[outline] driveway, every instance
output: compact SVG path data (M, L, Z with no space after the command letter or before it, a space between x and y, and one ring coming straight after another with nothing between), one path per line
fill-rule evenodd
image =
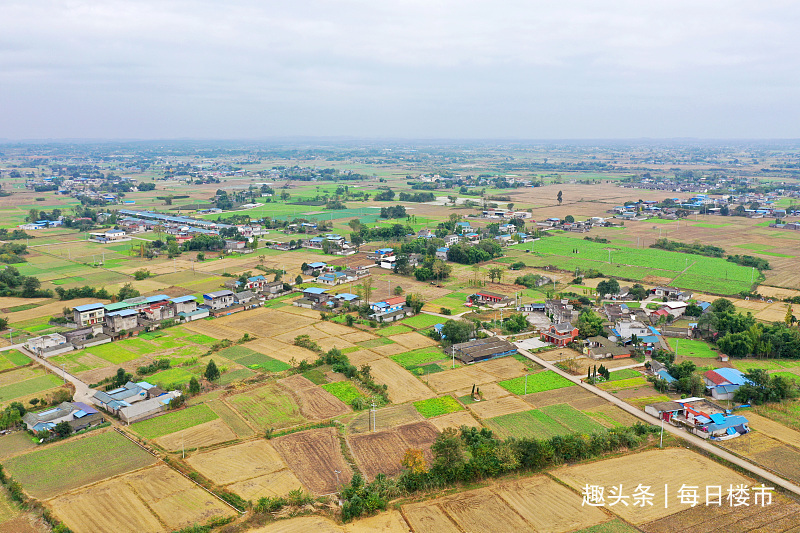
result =
M56 375L67 381L71 382L75 388L75 393L73 397L73 401L83 402L92 405L90 400L96 391L88 387L88 385L80 380L57 365L50 362L46 359L33 354L20 344L12 347L24 353L36 362L49 369Z

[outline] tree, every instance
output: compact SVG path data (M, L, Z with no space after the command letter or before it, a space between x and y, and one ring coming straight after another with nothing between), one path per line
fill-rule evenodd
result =
M412 293L407 295L406 300L406 305L412 309L414 314L418 314L424 305L424 302L421 296L417 293Z
M443 432L439 434L430 448L434 458L432 470L438 473L448 480L452 480L456 479L459 471L465 463L465 455L463 442L458 431L454 428L446 428Z
M204 373L204 376L207 380L212 381L218 380L220 376L220 372L212 358L209 362Z
M501 281L503 273L503 269L499 267L494 267L489 269L489 275L490 279L493 283L496 278L499 281L497 282Z
M637 283L633 285L629 291L629 296L636 300L643 300L647 298L648 293L647 289L642 286L642 285Z
M362 282L361 286L364 296L364 302L369 304L373 288L372 285L372 276L367 276L369 277L364 278Z
M574 223L575 221L574 217L571 215L567 215L564 220L568 223Z
M557 196L557 200L559 205L563 204L562 203L563 198L563 194L561 190L559 190Z
M4 317L0 317L0 331L5 330L8 328L8 319Z
M72 428L67 421L62 421L55 425L54 431L58 437L63 438L68 437L72 432Z
M140 296L140 292L132 287L131 283L125 283L120 289L117 295L118 301L122 301L127 299L136 297Z
M190 380L189 385L189 393L193 395L200 393L201 390L199 382L196 377L193 376Z
M786 314L784 318L784 321L786 325L791 326L795 321L796 323L796 319L793 314L793 310L792 305L789 305Z
M598 315L590 309L585 309L579 316L577 324L580 336L585 339L586 338L600 335L603 331L603 318Z
M402 465L406 468L413 474L423 474L427 472L427 462L421 449L407 449L404 455L402 462Z
M444 338L452 344L456 344L468 341L474 334L474 324L471 322L450 319L446 321L441 330L442 337Z
M300 275L298 275L295 279L295 284L298 285L303 283L303 277Z
M620 290L620 286L617 280L611 277L609 280L598 283L597 288L597 293L602 297L606 295L614 295L618 294Z
M397 285L393 290L393 294L397 296L402 295L404 291L402 287L403 286Z
M197 253L196 260L199 262L203 262L205 259L205 253L201 251Z

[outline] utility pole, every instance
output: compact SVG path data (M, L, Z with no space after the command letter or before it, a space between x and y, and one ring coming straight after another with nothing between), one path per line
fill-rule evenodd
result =
M376 407L375 402L373 397L371 405L372 423L372 431L375 432L376 430Z
M455 368L455 350L454 345L451 345L452 351L452 368Z
M527 391L528 379L529 374L526 374L525 376L525 380L524 395L527 395Z

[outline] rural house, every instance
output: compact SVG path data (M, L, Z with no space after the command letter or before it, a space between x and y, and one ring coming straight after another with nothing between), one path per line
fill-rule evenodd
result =
M222 309L230 306L234 304L234 293L229 290L221 290L202 295L204 299L204 304L212 310Z
M578 335L578 328L573 326L568 322L553 324L542 334L542 339L546 342L548 342L558 346L565 346L570 343L573 342Z
M515 345L505 340L494 337L489 337L485 339L478 339L462 343L456 344L452 347L455 358L466 364L470 364L516 353L517 349Z
M718 368L714 370L709 370L703 374L703 376L706 386L710 391L712 398L720 400L729 400L733 399L734 393L738 390L740 386L748 382L741 371L731 368Z
M97 324L102 324L104 320L105 308L103 304L99 303L91 303L77 306L73 309L74 321L79 327L82 327Z

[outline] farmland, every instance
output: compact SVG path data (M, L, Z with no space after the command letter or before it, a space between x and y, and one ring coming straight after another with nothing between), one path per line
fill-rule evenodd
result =
M378 474L394 475L400 472L402 459L406 450L413 448L422 449L429 463L431 459L430 448L438 433L434 426L426 422L418 422L399 426L393 430L386 430L347 437L348 443L357 462L367 478L371 480Z
M27 492L37 498L46 499L78 487L155 463L155 458L116 432L107 431L102 433L95 433L9 459L2 464L16 480L20 482ZM91 461L87 461L87 457L92 457Z
M528 438L548 438L558 435L565 435L574 433L587 434L602 430L603 427L581 412L567 404L556 404L535 410L531 410L490 418L484 421L488 427L494 430L500 435L505 437Z
M16 383L0 386L0 404L6 403L16 399L28 396L48 390L63 384L62 379L52 374L47 374L36 377L33 377Z
M515 394L520 395L535 393L567 387L575 384L552 371L544 371L528 376L527 379L523 376L499 382L500 386Z
M175 411L153 418L139 422L134 423L131 427L133 431L145 438L153 439L192 427L216 419L217 415L209 408L205 405L196 405L181 410Z
M462 410L464 408L451 396L444 396L437 398L432 398L425 400L414 402L414 406L420 414L422 414L425 418L429 418L446 414Z
M226 397L225 401L232 407L246 420L261 431L270 428L281 428L301 423L306 421L300 413L300 408L288 394L276 384L269 383L246 392L236 394Z
M330 494L339 489L341 485L349 482L352 472L344 457L336 428L321 428L295 433L272 440L271 443L303 484L314 494ZM337 477L335 470L340 471Z
M688 339L682 339L668 338L669 347L681 357L714 358L718 357L718 353L711 349L709 345L704 341Z
M354 399L364 396L352 383L345 381L335 382L322 385L322 388L337 398L346 405L350 405Z

